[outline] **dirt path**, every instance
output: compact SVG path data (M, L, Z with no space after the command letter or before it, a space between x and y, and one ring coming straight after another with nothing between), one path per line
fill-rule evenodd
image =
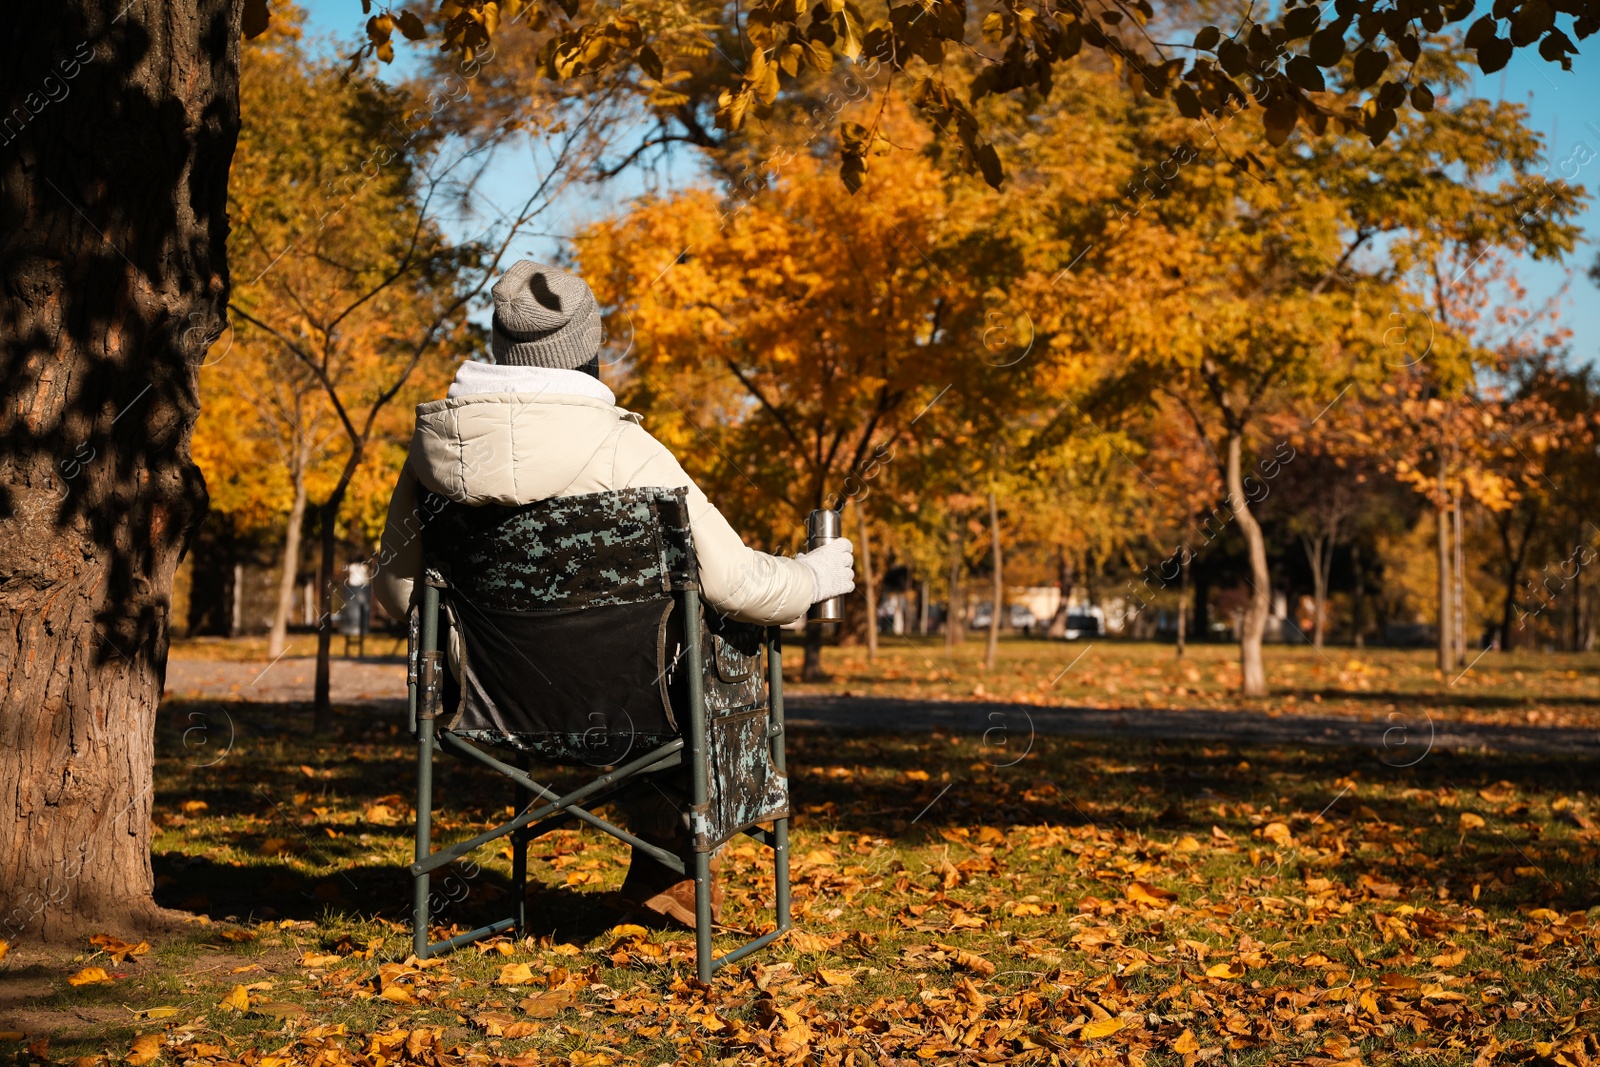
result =
M793 728L906 733L942 728L960 734L977 735L998 752L1021 754L1032 736L1128 737L1245 743L1339 745L1381 749L1385 762L1406 767L1433 749L1473 749L1570 755L1600 755L1600 732L1573 729L1461 722L1414 709L1366 719L1309 715L1296 711L1059 707L990 702L918 701L888 698L791 695L785 705ZM273 664L184 660L170 661L165 695L178 698L288 703L311 702L315 661L309 658L284 658ZM400 706L404 699L405 667L399 660L334 660L331 678L334 703Z
M164 696L170 698L277 703L310 703L313 698L316 659L309 657L284 657L272 663L169 659ZM331 694L334 704L378 704L392 701L403 704L406 694L405 664L399 659L334 659L330 673Z

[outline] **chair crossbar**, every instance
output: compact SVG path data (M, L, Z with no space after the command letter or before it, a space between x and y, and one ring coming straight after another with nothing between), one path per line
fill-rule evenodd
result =
M562 796L558 796L518 770L495 759L447 732L438 737L444 746L494 767L523 787L534 791L550 802L537 808L531 808L493 829L445 848L411 864L409 870L414 877L428 873L526 825L543 819L559 810L599 825L606 832L627 838L631 835L578 807L578 802L610 785L653 769L655 765L682 748L684 743L681 739L673 741ZM640 846L650 849L655 847L639 841Z
M773 818L771 831L752 825L741 832L773 850L776 928L718 957L712 947L710 852L696 851L691 865L681 857L649 843L587 809L641 786L641 776L689 761L692 809L704 812L708 802L709 745L700 642L687 640L684 652L689 709L686 737L667 743L561 795L527 775L525 755L520 768L496 758L446 729L437 729L443 661L439 640L440 594L436 585L424 586L417 635L416 671L409 681L408 701L418 748L416 859L408 868L414 880L413 953L422 960L513 929L520 935L525 929L527 846L530 841L575 819L608 834L695 881L695 935L698 979L708 983L716 971L770 944L792 928L787 816ZM514 845L512 874L517 900L515 916L436 942L429 942L429 874L491 842L509 835ZM492 829L434 852L431 840L433 753L447 751L495 770L517 786L516 816ZM767 732L773 768L785 774L781 659L777 630L769 629L766 641L770 724ZM699 633L701 622L697 589L679 591L687 634Z

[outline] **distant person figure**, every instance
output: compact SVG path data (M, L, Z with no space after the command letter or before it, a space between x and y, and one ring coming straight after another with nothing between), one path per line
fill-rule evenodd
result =
M418 405L416 430L390 503L375 584L379 602L395 618L406 618L424 565L417 530L418 485L464 505L512 505L634 487L686 488L703 599L727 617L763 625L792 623L813 603L853 591L852 544L844 538L793 559L750 550L667 449L640 426L641 417L617 406L612 391L600 381L598 353L604 338L598 304L587 283L569 273L524 259L511 267L493 288L492 364L470 361L461 364L445 399ZM628 901L693 927L694 883L636 850L621 892ZM688 782L681 773L681 788L670 780L628 808L635 834L692 860L692 837L683 811Z
M356 638L358 659L364 655L364 637L370 629L370 622L372 591L369 568L365 562L357 561L348 565L346 581L346 599L341 615L341 629L345 639L344 655L349 658L351 638Z

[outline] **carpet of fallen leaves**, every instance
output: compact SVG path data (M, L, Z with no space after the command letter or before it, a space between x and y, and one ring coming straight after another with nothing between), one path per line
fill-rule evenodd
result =
M907 727L902 735L793 736L795 932L702 986L694 977L692 937L625 923L611 897L626 870L626 848L598 834L558 831L532 846L529 932L421 963L409 956L410 746L393 714L367 707L340 708L338 739L310 741L308 709L298 705L169 702L159 727L154 859L158 901L204 917L140 941L88 929L76 950L45 950L20 937L0 961L0 1058L86 1067L517 1067L681 1062L819 1064L965 1063L1244 1064L1600 1064L1600 836L1594 760L1435 751L1410 768L1385 765L1382 751L1039 738L1021 761L1000 763L982 740ZM487 849L435 879L440 937L510 913L509 851ZM438 841L468 837L506 816L509 789L457 761L442 761L436 793ZM771 925L769 853L743 838L728 848L724 949ZM227 716L232 747L200 757L183 734ZM850 650L829 650L836 671Z

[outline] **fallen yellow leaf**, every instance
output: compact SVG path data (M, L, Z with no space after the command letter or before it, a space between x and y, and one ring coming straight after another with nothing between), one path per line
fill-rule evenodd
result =
M280 1020L285 1020L305 1015L307 1009L297 1004L286 1002L260 1001L253 1004L250 1010L250 1014L271 1016Z
M1142 881L1134 881L1124 888L1124 895L1131 902L1155 906L1164 906L1169 902L1177 898L1177 894L1173 892Z
M996 965L981 955L950 945L937 944L938 949L951 955L953 964L957 968L975 973L985 978L993 975L997 969Z
M1232 964L1224 962L1209 967L1206 972L1207 977L1222 979L1236 979L1243 976L1245 970Z
M115 964L131 957L141 956L151 951L148 942L141 942L135 945L106 934L96 934L89 939L91 944L106 952Z
M137 1067L150 1063L161 1056L161 1036L156 1034L143 1034L134 1038L131 1049L125 1058L126 1062Z
M179 1013L179 1009L171 1006L158 1006L134 1012L135 1015L151 1019L159 1019L172 1017Z
M237 1011L247 1011L250 1006L250 1000L248 992L243 985L235 985L227 996L220 1001L218 1006L225 1009Z
M1286 847L1294 844L1294 838L1287 825L1281 822L1269 822L1262 830L1262 837L1282 847Z
M622 924L612 928L606 936L613 941L625 939L647 939L650 932L638 924Z
M504 965L495 981L495 985L509 986L524 985L534 983L536 977L527 963L513 963Z
M0 940L0 960L3 960L9 951L9 943L4 940Z
M788 1026L777 1034L773 1041L773 1046L776 1051L787 1056L801 1051L809 1045L812 1035L811 1027L802 1022L797 1025Z
M301 965L308 967L315 968L336 966L343 962L343 957L331 954L324 955L308 951L302 955Z
M69 984L73 986L82 986L91 984L108 983L114 980L103 967L91 966L82 969L68 978Z
M819 969L817 973L823 984L829 987L838 987L851 986L855 984L854 974L849 970L829 969Z
M1458 818L1458 824L1460 831L1464 833L1471 829L1481 828L1485 826L1485 821L1482 816L1472 812L1461 812Z
M207 810L208 806L207 802L200 800L190 800L184 802L181 806L181 811L185 814L196 814Z
M576 1004L573 992L566 990L553 990L548 992L528 997L519 1002L519 1007L529 1016L535 1018L547 1018L555 1016ZM506 1036L515 1036L508 1033Z
M393 825L398 821L399 817L397 813L386 804L379 803L370 806L363 812L363 818L367 822L379 825Z
M792 928L787 936L790 943L799 951L805 953L816 953L825 952L831 949L836 943L820 936Z
M1174 1042L1172 1046L1173 1051L1182 1055L1187 1055L1198 1051L1200 1046L1191 1029L1185 1029Z
M1116 1018L1091 1021L1082 1027L1077 1036L1084 1040L1092 1040L1107 1037L1123 1029L1127 1025L1123 1020Z

